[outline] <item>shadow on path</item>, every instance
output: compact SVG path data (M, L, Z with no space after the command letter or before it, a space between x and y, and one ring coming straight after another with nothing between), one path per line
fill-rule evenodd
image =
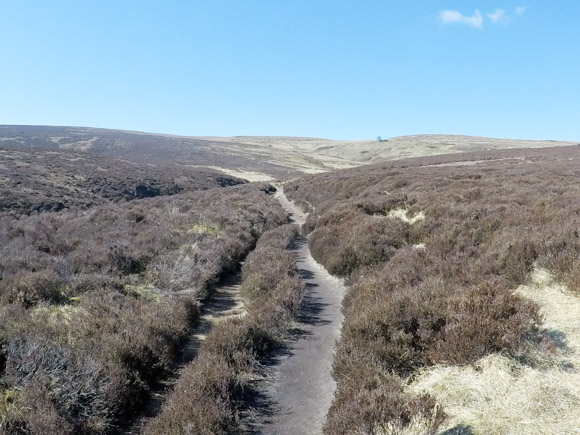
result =
M333 277L312 258L308 246L308 237L300 236L289 249L295 257L300 276L306 285L306 292L300 312L284 346L277 349L263 365L263 379L256 380L245 398L245 410L241 416L246 425L246 434L274 434L311 435L321 433L324 420L332 399L336 385L331 375L335 344L339 337L342 320L342 297L345 291L343 282ZM280 188L276 196L285 209L292 215L297 216L296 223L304 223L304 214L288 201Z

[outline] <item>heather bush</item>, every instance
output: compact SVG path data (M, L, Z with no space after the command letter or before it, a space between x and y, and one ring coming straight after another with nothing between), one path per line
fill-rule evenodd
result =
M298 233L295 225L287 225L277 229L266 232L260 239L256 248L247 258L242 268L242 276L243 282L241 290L242 294L250 304L264 305L272 296L277 286L281 285L296 276L295 260L292 254L285 250ZM266 263L270 267L263 267Z
M445 418L445 414L432 397L426 395L418 397L411 397L405 394L398 378L379 370L373 371L371 367L370 373L361 373L360 378L345 380L334 399L329 412L329 417L324 428L324 432L333 434L360 433L376 435L404 433L404 429L414 424L416 429L415 433L428 434L433 434ZM359 372L368 368L366 365L358 368ZM357 384L362 381L369 383L362 386Z
M176 359L199 314L199 305L211 292L212 285L251 250L262 233L286 222L287 216L276 200L267 194L271 188L266 185L246 185L237 187L131 201L127 203L95 207L86 211L51 213L0 221L0 393L12 398L0 408L0 430L10 433L111 433L136 413L159 383L173 372Z
M326 266L332 274L347 276L359 267L379 264L389 260L399 247L414 243L414 237L410 230L409 224L383 216L365 215L350 213L340 220L340 224L332 224L325 220L319 220L318 227L311 235L309 243L313 257L318 261Z
M1 295L1 299L3 303L19 303L28 307L43 301L55 303L61 303L65 301L64 292L66 285L63 279L59 277L55 270L47 269L40 269L42 270L32 272L26 271L20 271L5 278L3 286L5 290Z
M417 369L435 364L469 364L486 355L499 352L525 361L527 354L539 339L537 333L541 320L537 305L512 293L526 279L535 265L545 267L574 291L580 291L579 265L580 249L580 192L574 160L580 157L580 150L574 147L550 150L498 152L502 160L492 159L493 153L484 154L477 166L436 166L452 158L417 159L309 176L287 183L285 190L289 197L311 204L317 213L312 219L311 252L332 273L345 276L351 288L344 299L345 320L334 366L338 389L325 427L328 433L362 432L374 433L387 428L413 426L411 414L400 411L416 399L402 395L401 384L410 380ZM405 223L387 212L394 209L405 210L407 217L422 211L426 219L415 223ZM436 408L412 411L425 416Z
M33 433L47 433L58 428L87 433L94 432L100 428L105 429L109 426L114 410L111 406L111 402L116 403L116 397L115 380L102 364L88 356L76 354L66 347L56 342L45 339L30 338L22 340L15 340L7 346L7 364L4 382L10 386L9 391L17 392L9 413L5 417L6 428L11 431L18 427L23 431L29 431ZM36 407L47 409L51 415L49 421L45 421L45 417L30 411Z
M299 232L295 225L285 225L265 232L258 241L256 248L248 256L242 268L242 293L248 300L248 313L244 317L225 320L214 326L205 339L197 357L184 371L164 405L161 414L147 423L144 433L153 434L180 433L203 433L220 434L237 433L241 430L239 412L243 405L243 395L250 387L250 381L259 372L259 361L281 342L292 319L298 314L305 286L298 275L292 255L286 251Z
M43 388L60 418L74 432L93 433L110 431L119 417L132 411L142 403L149 389L172 369L172 364L179 347L197 314L197 306L194 301L162 300L155 304L130 296L102 292L89 295L74 306L42 305L20 312L19 319L12 319L3 327L7 343L4 349L6 361L2 382L6 388L25 393L32 388ZM6 425L30 426L39 416L31 412L21 413L20 406L33 406L26 402L18 402L12 418L6 417Z

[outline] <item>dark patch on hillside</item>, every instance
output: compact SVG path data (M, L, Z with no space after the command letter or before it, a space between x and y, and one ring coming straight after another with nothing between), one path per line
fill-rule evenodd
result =
M98 157L82 153L25 149L19 150L0 148L0 214L25 215L54 211L60 211L67 208L86 208L112 201L123 201L178 193L239 184L244 181L209 169L185 167L176 165L151 165L109 158Z

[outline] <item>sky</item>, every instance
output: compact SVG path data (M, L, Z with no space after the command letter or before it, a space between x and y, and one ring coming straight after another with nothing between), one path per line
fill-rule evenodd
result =
M264 135L321 137L335 139L369 139L416 134L456 134L525 139L580 140L580 2L576 0L477 0L473 1L405 0L105 0L0 0L0 124L88 126L196 136Z

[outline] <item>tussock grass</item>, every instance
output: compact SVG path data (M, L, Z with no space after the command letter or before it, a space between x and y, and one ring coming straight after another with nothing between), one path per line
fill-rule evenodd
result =
M532 272L532 282L517 289L516 293L533 300L540 306L544 318L543 327L549 336L564 337L551 353L539 352L531 358L539 362L533 366L523 364L512 358L499 354L488 355L469 367L437 366L421 370L408 387L414 394L427 393L435 397L449 417L444 426L451 428L461 425L468 426L477 434L545 434L578 433L580 429L580 331L580 298L569 292L567 288L554 282L553 278L546 270L537 268Z
M549 434L572 433L580 427L580 377L578 373L555 368L548 370L540 370L519 364L515 360L498 354L483 357L475 366L463 367L454 366L429 368L420 373L410 387L411 391L430 392L444 408L449 417L444 428L448 429L461 425L468 426L477 434L523 434L538 433Z
M409 216L409 210L404 209L400 208L389 210L388 217L398 219L411 225L421 221L425 220L425 212L421 211L417 213L412 216Z
M207 234L205 233L213 234L217 234L220 232L220 228L214 225L202 223L195 223L191 225L191 227L187 231L188 233Z
M544 316L543 327L556 334L562 333L565 338L562 351L557 354L557 358L563 363L568 361L580 369L580 294L572 292L565 286L556 282L553 275L544 269L536 267L531 275L532 282L527 285L522 285L517 289L516 293L533 300L541 307L541 312Z

